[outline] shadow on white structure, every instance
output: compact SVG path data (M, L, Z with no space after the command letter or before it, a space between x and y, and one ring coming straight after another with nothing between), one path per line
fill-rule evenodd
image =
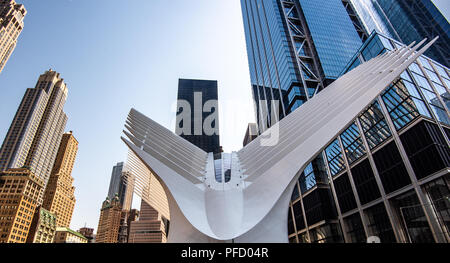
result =
M298 179L298 171L303 169L328 144L416 59L434 43L435 39L417 51L425 40L413 47L414 43L410 45L379 56L363 64L344 75L313 98L249 144L239 151L231 154L222 154L222 161L215 161L211 152L207 153L132 108L127 120L124 132L128 139L122 138L132 152L147 166L160 182L168 197L171 221L169 242L288 242L287 223L287 213L290 199L295 183ZM275 128L279 129L278 143L272 147L264 146L261 140Z

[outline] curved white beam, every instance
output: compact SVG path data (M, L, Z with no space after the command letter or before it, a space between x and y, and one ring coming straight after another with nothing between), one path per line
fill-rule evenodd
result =
M414 61L430 46L434 43L435 39L417 51L424 41L413 47L411 45L382 55L357 67L343 76L298 109L286 117L233 156L230 182L215 182L214 159L206 153L135 110L131 111L127 121L125 133L129 140L123 138L124 142L159 179L166 190L169 199L172 225L168 241L177 242L216 242L234 240L238 242L287 242L287 223L286 214L293 187L298 179L298 173L339 134L387 87ZM278 129L278 143L270 148L261 144L264 136L272 134Z

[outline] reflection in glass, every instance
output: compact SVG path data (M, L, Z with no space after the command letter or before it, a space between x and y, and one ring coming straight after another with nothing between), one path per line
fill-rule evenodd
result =
M366 151L361 138L359 130L356 124L354 122L353 124L349 126L349 128L342 133L341 136L342 141L345 152L348 160L350 164L357 160L366 153Z
M337 139L329 145L326 149L326 154L330 170L330 172L332 176L336 175L345 168L344 160L343 157L341 149L339 143Z
M391 137L391 132L387 124L384 116L381 110L379 103L376 100L360 117L360 122L369 146L371 150L383 142L387 139Z

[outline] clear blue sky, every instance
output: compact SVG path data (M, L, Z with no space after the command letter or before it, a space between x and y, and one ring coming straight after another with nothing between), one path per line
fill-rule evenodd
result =
M214 79L219 81L219 101L221 136L221 143L226 151L238 150L241 146L247 123L254 120L242 19L239 0L113 0L17 0L25 5L29 13L25 20L25 27L16 49L0 77L0 89L2 93L2 102L0 106L0 139L3 139L26 89L34 87L39 75L50 68L61 73L69 87L69 94L65 109L69 119L66 130L73 130L80 144L77 159L73 173L77 201L71 227L76 230L85 225L97 228L100 207L107 193L112 166L117 162L126 160L127 150L120 139L123 124L131 107L135 108L172 130L174 126L174 103L176 98L178 78ZM449 8L448 0L434 0L448 18Z
M169 2L165 0L38 0L19 0L28 10L24 29L16 49L0 77L0 88L2 92L2 102L0 106L0 141L4 138L26 88L33 88L39 75L50 68L61 73L68 85L69 93L65 108L69 119L66 130L72 130L79 143L79 150L73 174L77 201L71 227L76 230L85 224L97 228L101 204L106 196L112 167L115 163L126 159L127 149L120 139L126 116L132 106L173 131L175 113L172 106L176 99L178 78L195 78L219 80L220 111L222 115L220 120L221 130L228 133L221 134L221 142L226 151L240 150L247 122L254 121L247 60L239 0L174 0ZM245 108L238 114L230 114L240 105Z

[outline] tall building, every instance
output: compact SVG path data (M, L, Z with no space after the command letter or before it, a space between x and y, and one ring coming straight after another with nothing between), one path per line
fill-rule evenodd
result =
M119 162L114 166L111 174L110 184L108 192L108 198L111 200L118 194L121 187L120 182L121 184L121 180L122 172L124 167L124 163L123 162Z
M281 100L279 109L280 119L295 110L322 88L327 86L333 79L327 60L333 61L335 70L348 71L359 65L364 57L368 60L385 51L401 45L392 38L396 38L395 26L390 26L390 19L382 13L363 12L354 7L362 7L367 2L375 3L375 1L314 1L308 0L274 1L265 0L261 1L243 0L242 5L253 94L255 102L259 132L263 131L279 120L272 120L270 100ZM416 230L411 222L411 229L404 230L402 235L397 227L404 223L398 221L403 216L397 212L407 210L406 202L397 206L397 210L393 211L393 206L387 207L388 221L395 217L397 221L391 221L386 225L386 217L381 217L382 210L373 209L371 214L364 209L386 197L365 203L350 195L349 186L355 186L353 178L346 178L351 171L368 153L362 153L355 141L362 141L360 134L353 124L325 151L317 156L299 173L299 180L294 190L288 216L289 237L291 242L364 242L369 235L379 235L383 242L420 242L418 237L407 237L423 230ZM429 88L423 94L420 101L417 96L413 99L420 111L425 108L423 96L428 96L429 116L438 127L444 127L448 121L448 69L437 63L426 58L421 60L430 62L429 69L435 66L435 70L422 69L426 71L441 73L428 73L429 77L434 79L435 89ZM445 222L449 222L445 211L439 212L439 216L433 218L429 208L435 206L442 210L442 199L433 204L420 193L414 179L414 172L409 169L407 174L411 179L410 184L405 183L404 188L419 192L412 203L418 214L408 219L412 221L416 219L428 227L426 241L442 241L444 233L449 233ZM365 130L370 136L395 138L394 132L384 130L383 127L387 125L386 112L381 113L382 102L381 98L359 118L367 117L368 127L376 126L379 130ZM448 153L438 149L442 155L435 160L441 164L427 164L429 172L426 181L444 174ZM365 188L367 181L364 176L367 167L359 167L359 194L376 195L376 188L372 194ZM435 194L435 199L447 196L448 174L436 182L437 188L445 190L440 194ZM442 140L449 133L443 128L439 128L441 137L434 142L438 145L448 144L448 139ZM386 32L390 38L368 36L367 31L375 30ZM408 119L403 113L407 110L400 107L391 118L399 120ZM394 237L382 233L388 225L396 229ZM356 205L362 217L346 217L354 211ZM374 149L372 144L377 144L377 138L369 138L368 144ZM292 87L292 83L299 83L300 91ZM306 76L305 72L312 72L317 78ZM396 165L392 164L384 169L386 173ZM407 158L400 148L401 160ZM412 122L418 121L419 116L415 114ZM364 233L355 239L355 233ZM406 97L399 90L400 98ZM354 155L345 159L344 154ZM361 40L367 40L361 48ZM428 83L419 78L425 84L419 84L424 86ZM388 154L387 150L379 155ZM383 161L379 159L379 167ZM356 225L361 219L363 223ZM327 57L324 53L336 59ZM391 3L396 1L384 1Z
M360 38L341 0L316 1L306 0L291 0L287 1L271 0L241 0L252 89L256 112L256 118L259 130L263 131L296 109L337 78L342 70L362 43ZM272 104L273 100L280 103Z
M118 243L119 232L121 216L122 216L122 208L117 194L111 201L107 198L102 205L98 228L97 227L96 243Z
M139 219L138 221L131 222L128 243L166 243L169 229L169 221L160 213L149 205L143 200L141 202L141 207Z
M73 185L73 177L71 176L78 149L78 142L73 135L71 131L63 135L52 171L44 196L43 207L57 216L57 227L70 227L72 216L76 201L74 193L75 189Z
M45 209L41 207L38 207L35 212L27 239L26 243L53 243L56 232L57 225L56 224L56 215Z
M291 242L365 242L369 236L378 236L383 243L396 242L408 243L441 242L450 242L449 231L450 227L448 199L450 195L450 163L449 138L450 132L449 105L450 95L449 90L450 78L449 69L422 55L366 109L328 146L322 154L323 163L312 163L302 173L292 196L288 220L289 237ZM400 42L382 35L373 33L355 55L343 72L348 72L360 64L388 51L403 46Z
M40 195L40 204L43 200L43 192L48 182L67 120L67 117L63 110L64 105L67 97L67 87L59 73L49 70L39 77L35 88L28 88L25 94L10 127L0 150L0 171L10 168L18 168L26 166L37 176L43 180L44 186Z
M134 183L132 174L128 171L126 169L123 162L118 162L113 168L111 175L110 184L108 192L108 196L109 200L113 200L116 195L118 195L121 205L123 209L128 211L131 209L132 203Z
M0 2L0 73L1 73L15 48L17 44L17 40L24 27L24 19L27 12L24 6L20 4L18 4L13 0L4 0Z
M220 153L221 149L219 139L218 101L218 88L217 81L205 80L179 79L178 92L178 101L176 133L185 139L207 152Z
M432 39L437 36L441 37L437 41L425 54L425 55L449 68L450 62L450 25L447 20L436 7L431 0L345 0L352 3L348 10L354 10L358 14L363 25L368 32L376 31L403 43L410 43L414 41L418 42L424 38Z
M34 214L38 204L39 193L40 193L43 186L43 183L41 178L37 176L27 168L18 168L16 169L9 169L0 173L0 243L25 243L27 239Z

